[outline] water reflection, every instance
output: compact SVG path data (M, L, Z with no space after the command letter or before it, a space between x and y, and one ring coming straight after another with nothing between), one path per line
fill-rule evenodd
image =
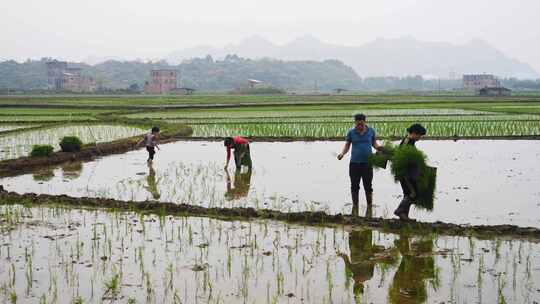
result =
M425 237L415 240L411 239L408 235L400 234L398 239L395 240L395 245L401 256L401 261L399 267L394 276L389 289L389 298L391 303L399 304L408 303L425 303L427 299L427 281L430 280L436 285L438 281L433 253L433 238L429 237Z
M248 195L251 183L252 171L250 168L247 172L243 172L240 170L235 170L234 180L233 184L231 181L231 177L228 170L225 170L226 180L226 189L225 198L228 200L233 200L242 198Z
M78 178L82 175L81 174L83 168L83 164L81 161L71 162L67 163L61 167L63 178L69 180L73 180Z
M404 233L396 236L394 241L386 246L377 244L373 236L375 232L371 230L354 230L349 232L348 237L350 255L343 253L338 253L345 265L347 279L353 281L353 289L355 300L359 302L366 286L374 277L376 266L384 273L391 269L396 269L388 289L388 302L396 304L409 303L413 304L425 303L428 298L427 285L430 281L435 289L437 289L439 280L437 273L433 248L434 241L432 236L418 236L414 238Z
M33 172L32 175L33 180L40 182L42 182L51 181L55 176L53 168L47 167L46 167Z
M160 161L153 164L159 184L160 202L180 202L205 206L231 207L241 205L248 207L274 209L288 212L305 211L323 211L334 214L350 212L350 195L347 188L348 180L342 164L327 162L329 149L333 143L261 143L257 143L257 156L259 160L252 171L255 176L250 182L248 195L234 201L235 192L246 193L246 187L235 187L243 178L235 180L235 171L230 171L230 188L224 180L221 155L215 152L223 147L215 143L195 142L186 141L168 144L160 155ZM462 224L506 224L540 227L538 179L540 175L540 166L532 166L540 153L540 141L486 141L478 140L472 146L470 141L449 142L445 141L427 141L420 143L430 157L430 165L442 168L437 174L438 184L437 199L432 213L415 208L411 209L411 216L421 221L433 222L437 220ZM2 178L0 182L6 189L20 193L66 194L72 196L93 196L139 201L153 198L146 189L148 169L145 162L138 162L146 151L135 151L120 155L113 155L86 162L79 178L69 180L63 177L59 168L55 178L50 179L51 175L36 174L36 178L28 174L12 177ZM372 211L375 217L393 218L397 199L401 197L401 190L388 169L375 172L377 198ZM360 203L359 214L363 217L366 204ZM143 181L139 176L144 171ZM181 151L182 159L177 158Z
M364 292L364 284L368 281L373 278L375 266L378 264L383 267L397 264L398 258L397 251L393 248L385 248L384 246L374 244L373 239L373 230L354 230L349 233L348 243L349 241L350 257L343 253L339 253L345 264L347 277L354 280L353 290L356 298L357 297Z
M196 303L203 299L215 299L216 303L478 303L532 303L540 301L538 286L540 279L540 246L537 242L496 238L483 240L472 237L416 234L412 231L396 234L373 230L350 231L341 227L310 227L271 221L225 221L201 217L168 216L165 224L158 215L127 212L40 206L0 205L0 244L0 266L0 281L9 283L2 294L16 293L24 303L35 302L35 293L53 300L56 294L77 295L90 300L104 293L103 288L111 278L121 273L127 283L119 288L118 300L133 298L139 303ZM15 276L23 279L32 268L40 283L29 285L23 280L11 281ZM49 269L51 274L40 275L35 269ZM53 250L57 244L72 250ZM93 283L89 279L96 271L100 272ZM104 247L111 258L103 259ZM122 257L121 270L115 257ZM78 269L64 270L74 264ZM59 287L48 288L57 282ZM66 303L81 302L70 299ZM164 184L158 176L157 183Z
M159 199L161 195L160 194L158 190L156 178L156 172L153 166L153 162L149 162L147 163L149 172L147 176L147 184L148 184L146 188L151 195L152 195L153 199Z

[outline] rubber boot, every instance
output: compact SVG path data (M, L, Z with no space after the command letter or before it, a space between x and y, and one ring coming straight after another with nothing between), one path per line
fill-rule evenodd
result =
M358 216L359 214L359 191L355 191L351 190L351 195L353 207L352 208L352 215L354 216Z
M407 196L405 196L400 203L400 204L396 210L394 211L394 215L398 216L400 219L401 220L409 220L409 216L408 215L410 210L411 202L410 198Z
M372 207L373 205L373 192L366 192L365 194L366 198L366 202L368 207Z
M365 213L365 217L368 218L372 218L373 214L373 209L372 205L367 205L366 211Z

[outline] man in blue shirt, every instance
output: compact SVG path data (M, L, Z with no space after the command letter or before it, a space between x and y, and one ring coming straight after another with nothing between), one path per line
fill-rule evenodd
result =
M372 208L373 196L372 182L373 176L373 168L368 164L368 159L372 152L372 147L378 150L382 149L376 139L376 135L374 129L366 125L366 116L363 114L357 114L354 116L355 122L355 127L349 130L346 136L346 142L341 152L337 157L340 161L346 155L352 146L352 149L349 168L349 173L351 184L351 193L353 206L352 215L358 215L358 209L360 181L362 181L366 197L367 207L366 216L370 216Z

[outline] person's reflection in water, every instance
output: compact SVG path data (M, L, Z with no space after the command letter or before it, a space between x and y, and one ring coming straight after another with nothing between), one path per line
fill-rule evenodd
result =
M46 167L35 171L32 173L33 177L34 180L41 183L44 182L46 182L52 180L55 176L54 170L50 167Z
M352 278L354 282L353 290L356 298L357 297L364 292L364 284L373 277L375 266L379 264L394 265L397 261L397 252L392 248L388 249L383 246L373 244L373 230L354 230L349 233L349 241L350 257L343 253L338 253L344 261L348 278Z
M225 168L227 190L224 197L228 200L233 200L241 198L247 196L249 191L251 182L252 170L250 169L246 172L242 173L242 171L237 169L235 172L234 183L231 182L231 178L228 170Z
M61 167L62 169L63 178L67 180L73 180L79 178L81 174L83 168L83 164L79 161L74 161L76 162L71 162L67 163Z
M160 194L158 190L156 179L156 173L153 167L153 162L149 162L147 163L149 171L147 178L147 181L148 185L147 189L150 193L155 200L156 198L156 200L160 198Z
M371 205L367 205L364 216L367 218L371 218L373 215L373 206ZM359 209L358 205L353 205L352 210L352 216L359 216Z
M389 289L389 298L391 303L399 304L418 303L425 303L427 300L427 280L433 280L436 284L437 278L433 253L433 239L429 237L418 240L411 241L410 237L405 235L400 235L399 239L395 240L396 246L400 252L402 257L400 265L394 276L393 281Z

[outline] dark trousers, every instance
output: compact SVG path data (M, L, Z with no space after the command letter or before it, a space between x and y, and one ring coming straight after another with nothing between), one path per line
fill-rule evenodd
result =
M147 146L146 149L148 152L149 156L149 160L153 160L154 158L155 152L156 154L155 149L155 147L153 147Z
M366 195L371 194L373 191L372 185L373 175L373 167L366 163L357 163L351 162L349 166L349 173L351 184L351 192L353 204L358 204L359 197L360 181L362 182Z
M241 170L242 165L248 166L251 170L252 166L252 160L250 154L250 149L249 144L247 145L240 145L235 148L233 153L234 157L235 163L237 170ZM243 154L242 158L240 156Z
M411 206L414 202L414 200L417 194L417 187L415 179L405 178L400 179L400 184L402 188L403 198L395 212L397 214L404 213L408 215Z

